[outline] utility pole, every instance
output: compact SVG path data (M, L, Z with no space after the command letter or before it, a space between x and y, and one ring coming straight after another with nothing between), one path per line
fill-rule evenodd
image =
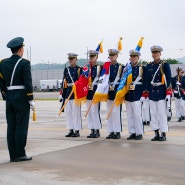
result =
M31 62L31 45L30 47L30 64Z

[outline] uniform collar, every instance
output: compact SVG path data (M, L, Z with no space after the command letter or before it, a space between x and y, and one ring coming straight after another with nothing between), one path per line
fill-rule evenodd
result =
M9 58L13 59L17 59L21 58L19 55L15 54L14 54Z
M114 65L113 66L117 64L117 60L114 64L112 63L110 63L110 65Z

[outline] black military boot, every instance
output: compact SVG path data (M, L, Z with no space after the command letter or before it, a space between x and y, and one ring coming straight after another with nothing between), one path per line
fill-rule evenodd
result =
M95 134L91 137L94 138L99 138L100 136L99 130L95 130L94 133Z
M143 136L141 135L136 135L135 140L142 140L143 138Z
M134 132L133 134L131 134L128 138L127 136L127 140L130 140L135 139L136 135Z
M90 135L87 136L87 138L93 138L93 137L95 130L93 129L91 129L91 131Z
M115 132L110 132L110 134L105 138L108 139L113 139L114 133Z
M74 135L73 129L70 129L68 134L64 136L67 137L72 137L73 133Z
M161 138L160 136L159 141L166 141L166 134L167 133L163 132L161 134Z
M74 134L73 132L73 135L70 137L80 137L79 130L76 130Z
M113 136L113 139L120 139L121 137L120 132L116 132Z
M159 134L159 130L157 130L159 129L155 130L155 136L150 140L153 141L159 141L159 137L160 139Z

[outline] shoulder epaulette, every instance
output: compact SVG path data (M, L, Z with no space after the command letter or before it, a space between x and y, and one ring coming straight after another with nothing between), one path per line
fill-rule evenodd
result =
M152 63L152 61L148 62L145 64L148 65Z
M162 60L161 63L163 63L163 64L168 62L166 60Z
M144 64L138 63L137 66L142 67L143 65Z

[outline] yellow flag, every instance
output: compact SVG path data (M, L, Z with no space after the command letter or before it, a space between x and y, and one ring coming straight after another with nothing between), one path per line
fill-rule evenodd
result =
M100 53L103 53L103 45L101 41L100 44Z

